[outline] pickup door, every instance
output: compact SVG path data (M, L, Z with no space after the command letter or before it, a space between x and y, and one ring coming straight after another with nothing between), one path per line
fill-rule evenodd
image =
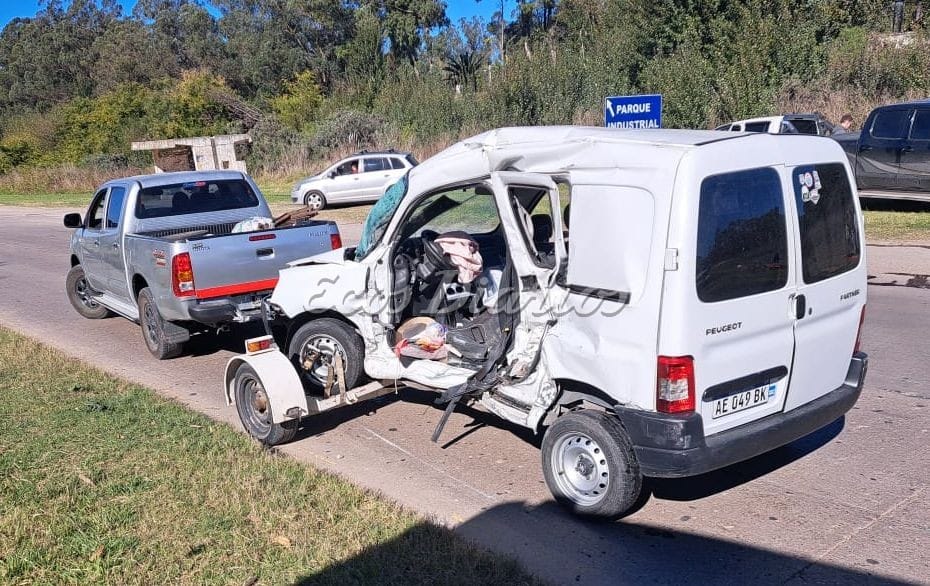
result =
M907 147L907 138L913 111L911 107L888 107L877 110L871 117L861 135L856 162L856 175L859 188L864 189L892 190L899 189L897 178L903 153Z
M902 150L900 162L900 168L897 178L897 186L899 190L930 192L930 107L918 107L914 113L908 139Z
M287 228L189 239L189 248L193 270L197 299L207 299L272 289L277 283L279 269L291 261L328 251L339 246L337 226L330 222L312 222L311 224Z

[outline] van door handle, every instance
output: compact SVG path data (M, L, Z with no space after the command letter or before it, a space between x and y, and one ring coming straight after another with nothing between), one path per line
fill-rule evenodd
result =
M806 303L806 299L805 295L801 294L796 296L795 301L795 309L796 319L800 320L804 318L807 310Z
M913 146L905 146L900 149L902 153L909 153L913 152L914 149Z
M859 148L859 152L864 152L872 150L872 147L869 145L861 145Z
M274 248L264 248L256 250L256 255L260 258L273 256L274 252Z

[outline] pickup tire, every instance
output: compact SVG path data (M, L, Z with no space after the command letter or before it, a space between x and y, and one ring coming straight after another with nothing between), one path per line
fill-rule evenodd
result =
M165 322L157 308L152 293L148 287L143 287L139 293L138 298L139 319L142 330L144 340L149 351L155 358L162 360L177 357L182 351L183 343L169 342L167 338Z
M344 366L346 390L354 388L361 379L364 353L362 340L352 327L337 319L329 318L318 318L305 323L294 333L288 346L288 357L295 366L307 391L312 394L323 395L329 369L337 353L341 354Z
M324 195L319 191L314 190L308 192L304 197L304 203L311 211L318 211L323 209L326 205L326 200Z
M542 466L546 483L557 501L579 515L608 520L616 519L634 511L642 504L643 477L629 437L617 418L607 413L593 410L582 410L568 413L558 418L547 430L542 442Z
M273 423L271 405L265 392L263 384L253 368L244 362L237 368L234 378L234 388L235 402L240 419L247 432L254 438L266 446L272 446L287 442L293 439L298 429L299 421L296 419L277 424Z
M109 310L95 301L92 296L92 291L87 283L84 271L82 265L76 265L69 270L66 279L66 289L69 301L78 313L84 317L90 319L102 319L108 317L110 314Z

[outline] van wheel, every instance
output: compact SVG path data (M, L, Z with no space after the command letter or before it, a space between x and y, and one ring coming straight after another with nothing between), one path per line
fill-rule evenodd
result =
M335 356L340 354L344 366L346 389L353 389L362 377L363 349L362 340L352 328L343 322L333 318L321 318L311 320L299 328L294 334L288 347L288 357L295 366L308 392L315 394L322 394L329 376L330 367L334 365Z
M312 211L318 211L323 209L326 204L325 198L321 192L317 191L310 191L305 195L304 200L305 205Z
M138 299L139 320L146 345L151 354L157 359L162 360L176 357L182 352L183 344L167 341L165 321L160 314L155 303L154 298L149 288L145 287L139 292Z
M630 439L618 420L607 413L590 410L581 410L561 416L547 430L542 443L542 465L546 483L557 501L579 515L610 520L624 516L638 507L643 485L643 477Z
M110 315L109 309L101 305L93 298L92 291L87 283L84 271L81 265L76 265L69 270L66 280L66 290L70 302L77 312L84 317L90 319L101 319Z
M293 439L298 429L299 422L296 418L279 424L273 423L271 406L263 385L254 369L244 362L237 368L234 379L234 391L236 407L241 421L245 429L251 436L265 445L272 446L287 442Z

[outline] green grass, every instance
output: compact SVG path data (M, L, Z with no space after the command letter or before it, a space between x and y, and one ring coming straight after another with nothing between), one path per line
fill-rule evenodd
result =
M871 241L918 241L925 242L930 241L930 212L871 211L867 210L864 214L867 239Z
M4 390L0 414L0 583L162 584L166 583L277 584L306 580L312 583L533 583L533 579L512 562L474 548L449 532L338 478L265 451L233 429L184 408L144 388L114 378L0 326L0 385Z

